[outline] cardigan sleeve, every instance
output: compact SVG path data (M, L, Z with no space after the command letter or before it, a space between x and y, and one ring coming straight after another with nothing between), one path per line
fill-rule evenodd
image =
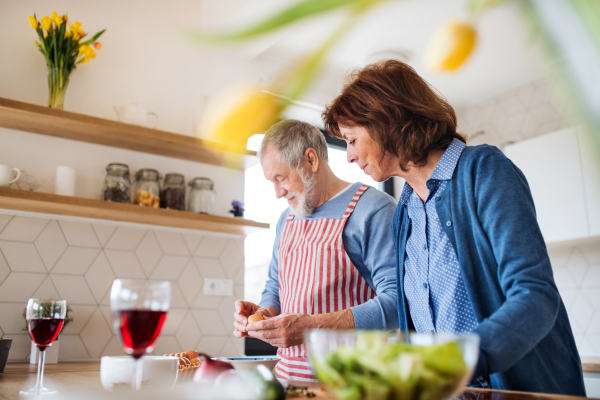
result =
M554 281L550 262L544 240L537 222L533 200L526 179L520 170L501 153L497 152L479 161L473 183L476 212L498 265L497 276L491 276L487 279L497 279L505 299L500 308L481 322L476 330L481 339L481 353L475 376L487 375L509 369L528 353L550 332L556 321L560 304L560 296Z

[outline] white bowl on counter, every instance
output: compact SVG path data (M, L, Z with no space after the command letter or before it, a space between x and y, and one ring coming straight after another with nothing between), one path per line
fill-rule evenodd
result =
M168 356L144 356L142 359L142 390L147 388L158 389L167 389L173 387L177 380L178 372L179 358ZM101 358L101 368L100 372L101 382L104 388L109 391L113 391L121 389L130 391L133 380L134 366L134 359L130 356L106 356Z
M234 357L236 358L220 357L218 358L219 360L226 361L232 364L235 369L239 371L249 371L255 368L256 366L261 364L266 366L269 370L273 370L280 358L276 357L265 357L250 356L246 357Z

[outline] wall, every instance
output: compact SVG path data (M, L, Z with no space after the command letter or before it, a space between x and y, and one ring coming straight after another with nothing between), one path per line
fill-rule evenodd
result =
M600 356L600 240L591 243L579 245L551 246L549 250L555 281L568 313L571 326L579 352L581 356Z
M555 79L533 82L468 108L457 110L459 132L471 137L467 144L474 145L485 143L500 147L511 142L516 142L555 131L562 128L580 123L577 113L565 100L566 89L561 80ZM600 356L600 239L584 244L550 244L550 255L556 283L568 313L571 325L579 351L582 356ZM480 136L475 134L479 131L484 131Z
M231 336L234 299L243 297L243 238L141 225L17 213L0 209L0 333L14 339L10 354L10 361L25 361L30 349L29 335L21 331L23 324L20 314L30 296L64 298L73 309L75 320L60 337L60 360L88 360L123 352L112 330L107 294L113 278L168 279L173 283L173 302L163 333L156 343L156 354L192 349L203 350L212 355L242 355L242 343ZM50 4L41 0L25 2L0 2L0 13L7 23L0 25L0 53L11 57L0 57L0 97L42 105L47 103L47 73L44 59L34 45L37 35L26 19L35 12L39 18L56 11L82 23L85 31L93 33L107 27L95 60L78 66L71 77L65 100L65 110L116 120L115 106L135 102L159 115L159 129L192 136L194 114L203 96L211 96L235 80L258 80L271 66L236 57L234 52L200 48L183 41L180 34L184 29L215 28L220 22L205 12L205 1L185 0L173 4L152 0L142 3L111 0L95 3L58 0ZM244 172L176 159L0 128L0 163L21 168L38 179L53 179L57 165L71 166L77 170L76 196L99 199L107 163L116 161L128 164L132 173L139 168L155 168L162 173L181 172L188 180L199 175L214 179L216 192L215 213L226 216L232 199L244 199ZM207 277L235 279L235 298L205 297L202 293L203 279ZM50 183L39 191L54 192Z
M458 126L458 131L470 137L469 144L474 145L485 143L501 147L505 143L515 142L558 130L562 128L580 123L577 112L566 99L566 88L562 80L556 79L548 79L533 82L483 102L467 108L457 110ZM477 132L483 132L483 134L475 136Z
M95 59L85 64L80 64L72 74L65 100L65 110L116 120L115 105L124 105L135 102L159 115L158 129L192 136L194 113L204 95L209 97L236 81L258 81L277 67L273 64L245 57L233 49L204 48L183 39L183 31L214 28L223 22L223 16L217 14L211 1L181 0L174 3L150 0L144 2L111 0L95 3L67 0L56 0L51 3L41 0L31 0L26 2L0 1L0 13L5 21L0 28L0 54L11 55L0 59L0 97L43 105L47 104L47 72L44 59L34 44L38 34L29 26L27 17L36 13L39 19L55 10L60 14L68 13L70 19L80 21L85 32L95 33L106 28L106 33L98 40L103 44ZM239 0L221 0L226 3L240 3ZM234 12L237 6L233 4L229 12Z
M92 360L107 355L123 355L124 351L113 330L109 302L111 284L115 278L131 278L145 280L170 280L172 287L171 307L161 335L156 343L154 354L165 354L195 349L216 356L238 356L243 354L243 341L232 336L234 301L243 296L244 272L244 259L243 238L230 235L221 235L144 225L68 217L55 217L44 215L0 210L0 332L13 341L8 360L19 363L28 359L31 341L28 333L22 331L24 324L21 314L29 298L63 298L73 310L74 321L60 334L59 361ZM203 278L222 278L233 279L235 296L227 297L203 295Z
M211 178L215 183L215 214L231 216L229 212L232 199L242 200L244 195L244 171L225 168L183 160L64 139L0 128L0 163L20 168L39 179L54 179L56 172L56 166L65 165L75 168L77 174L75 196L88 198L99 199L106 172L105 167L109 162L121 162L129 165L132 179L134 171L143 168L155 168L163 175L170 172L181 172L189 182L193 177L204 176ZM54 185L50 183L38 191L54 193Z

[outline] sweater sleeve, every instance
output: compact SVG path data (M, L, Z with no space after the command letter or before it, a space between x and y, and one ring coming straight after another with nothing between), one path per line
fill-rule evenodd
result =
M476 211L484 231L489 241L498 266L497 278L505 299L501 307L481 322L476 330L481 339L480 357L475 377L505 371L517 363L522 356L528 353L550 332L557 318L560 302L560 297L553 278L550 262L542 235L537 222L533 200L526 179L520 170L501 153L495 153L480 161L474 179L474 189Z
M347 252L356 268L375 292L376 296L364 303L351 308L355 322L355 329L398 329L397 292L395 254L390 225L395 209L395 203L391 198L386 200L381 208L373 210L371 204L367 207L370 211L367 217L354 220L359 224L348 227L352 232L344 237L344 242ZM362 211L357 207L353 214Z
M272 307L279 313L281 313L281 307L279 293L278 270L278 249L281 236L285 225L286 219L289 214L289 209L286 209L281 215L276 228L276 236L274 242L271 261L269 266L268 275L264 290L263 289L261 300L259 305L264 308L268 307Z

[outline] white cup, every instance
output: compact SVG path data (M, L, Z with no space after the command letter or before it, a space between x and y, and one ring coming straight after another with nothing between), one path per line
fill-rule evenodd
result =
M75 192L76 172L73 168L66 166L58 166L56 171L55 188L55 194L67 196L75 196Z
M0 187L8 187L19 179L21 171L17 168L12 168L6 165L0 164ZM12 173L16 171L16 177L13 178L14 174Z

